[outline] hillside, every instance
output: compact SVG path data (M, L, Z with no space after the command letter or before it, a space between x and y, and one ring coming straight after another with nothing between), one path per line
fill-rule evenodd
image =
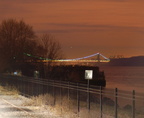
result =
M125 58L115 59L111 59L111 61L105 65L112 66L144 66L144 56L134 56L136 57Z

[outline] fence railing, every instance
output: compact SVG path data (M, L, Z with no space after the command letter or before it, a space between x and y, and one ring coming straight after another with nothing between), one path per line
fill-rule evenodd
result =
M37 78L23 77L7 75L0 75L0 84L4 86L7 85L13 86L17 88L20 92L21 94L29 97L34 96L49 94L53 96L53 103L52 103L54 106L59 98L61 106L65 101L63 101L62 97L66 96L68 101L73 100L75 101L75 110L78 115L81 110L81 108L85 107L89 113L92 110L97 110L99 114L98 118L104 118L105 115L108 115L108 112L112 112L109 115L115 118L123 117L123 113L127 111L127 116L130 118L134 118L138 117L139 118L143 118L144 116L144 94L137 94L134 90L131 92L119 90L117 88L113 89L104 88L99 86L92 86L94 85L87 86L87 84L78 83L74 83L65 81L58 81L54 80ZM111 110L106 112L107 109L111 109ZM94 105L98 107L93 107Z

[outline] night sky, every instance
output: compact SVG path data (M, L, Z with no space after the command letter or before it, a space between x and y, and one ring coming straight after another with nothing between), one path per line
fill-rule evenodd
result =
M32 25L34 30L38 34L47 33L53 35L55 39L59 41L62 47L64 53L67 58L74 58L81 57L93 54L99 52L108 57L115 55L124 55L125 57L134 56L144 55L144 0L0 0L0 22L5 19L13 18L19 20L23 19L26 23Z

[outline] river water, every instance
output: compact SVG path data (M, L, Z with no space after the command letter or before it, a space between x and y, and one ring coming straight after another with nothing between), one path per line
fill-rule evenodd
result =
M106 80L107 84L106 83L106 88L117 88L121 90L130 91L135 90L137 92L144 93L144 67L125 66L108 66L106 67L100 67L100 70L103 70L105 73Z

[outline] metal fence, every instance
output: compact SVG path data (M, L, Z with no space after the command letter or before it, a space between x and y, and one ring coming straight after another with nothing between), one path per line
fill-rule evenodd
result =
M88 112L89 113L93 111L97 111L97 117L94 118L105 118L107 114L108 115L114 118L128 118L126 117L133 118L143 118L144 116L144 94L136 93L135 93L134 89L132 92L119 90L117 88L113 89L109 89L98 86L94 86L92 85L88 86L87 84L75 83L64 81L58 81L54 80L37 78L23 77L7 75L0 75L0 83L3 87L7 85L16 87L22 95L29 97L33 96L37 96L47 94L51 94L49 95L53 96L52 105L55 105L58 100L61 106L63 106L65 102L64 96L67 100L67 106L76 113L79 114L84 107ZM72 103L71 105L69 101L73 101L73 104ZM72 108L72 104L74 108Z

